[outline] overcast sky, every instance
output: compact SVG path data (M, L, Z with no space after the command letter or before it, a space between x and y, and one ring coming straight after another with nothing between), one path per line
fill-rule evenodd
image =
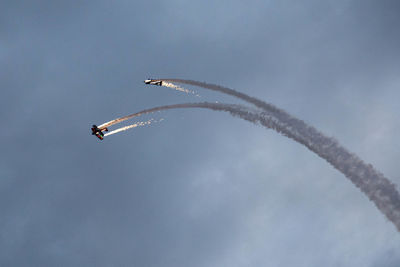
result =
M149 77L185 78L220 84L259 98L284 109L330 136L374 166L399 186L400 130L400 2L396 0L316 0L144 1L6 1L0 2L0 120L3 126L0 136L0 266L278 266L344 266L391 267L400 266L400 233L356 187L326 162L300 145L274 132L222 113L200 110L179 110L152 114L139 119L164 118L163 122L130 130L99 141L90 134L90 126L153 106L197 101L241 102L230 97L196 88L200 98L161 87L143 85L143 80Z

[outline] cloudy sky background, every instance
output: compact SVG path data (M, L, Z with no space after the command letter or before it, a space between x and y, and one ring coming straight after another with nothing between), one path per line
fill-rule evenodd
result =
M42 1L3 1L0 5L0 119L2 123L0 165L0 266L387 266L400 266L400 235L395 228L359 190L329 164L298 144L273 132L225 114L202 110L177 110L150 115L143 118L165 118L163 122L114 135L101 142L90 135L90 125L158 105L200 101L241 102L230 97L196 88L199 98L165 88L145 86L142 81L149 77L186 78L224 85L274 104L332 136L399 185L400 79L400 3L396 0L217 1Z

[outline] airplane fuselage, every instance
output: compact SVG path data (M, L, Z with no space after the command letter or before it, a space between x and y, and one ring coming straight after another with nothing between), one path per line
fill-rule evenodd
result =
M162 86L162 81L160 80L156 80L148 79L144 81L145 84L149 84L153 85Z
M104 131L108 131L108 128L103 128L101 129L96 126L97 125L92 125L91 131L92 129L92 135L96 135L96 137L97 137L101 140L103 140L104 136L103 130Z

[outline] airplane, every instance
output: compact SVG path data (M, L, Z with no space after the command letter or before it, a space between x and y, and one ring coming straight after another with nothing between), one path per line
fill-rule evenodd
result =
M92 125L91 131L92 129L92 135L96 135L96 137L97 137L101 140L103 140L104 136L103 130L104 131L108 131L108 128L107 127L100 129L95 125Z
M150 79L145 80L144 83L147 84L162 86L162 81L160 80L153 80L149 78Z

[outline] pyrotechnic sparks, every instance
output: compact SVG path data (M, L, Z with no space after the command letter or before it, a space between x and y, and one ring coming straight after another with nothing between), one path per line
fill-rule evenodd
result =
M133 124L126 126L122 127L112 131L105 134L104 133L104 137L108 136L124 131L129 130L129 129L138 127L152 124L154 122L158 122L153 119L150 119L150 120L143 122L137 122ZM160 119L159 121L161 121Z
M176 85L172 83L166 82L162 82L161 86L162 86L174 89L175 90L189 94L192 94L196 96L201 96L195 92L195 91L184 88Z

